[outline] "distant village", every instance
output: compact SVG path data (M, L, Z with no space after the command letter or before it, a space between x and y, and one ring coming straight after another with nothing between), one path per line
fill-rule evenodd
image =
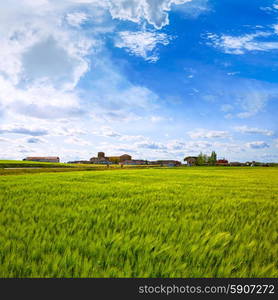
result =
M71 161L67 162L70 164L97 164L110 165L115 164L124 166L125 165L150 165L166 167L178 167L183 165L188 167L195 166L259 166L269 166L272 164L256 162L255 161L242 163L243 162L230 162L225 159L217 159L217 154L213 151L210 156L200 153L199 156L189 156L184 158L184 165L182 162L174 160L161 160L151 161L139 159L133 159L131 155L125 154L118 156L106 156L104 152L98 152L97 157L93 157L89 160ZM56 163L60 163L60 157L27 157L22 160L24 161L43 162Z

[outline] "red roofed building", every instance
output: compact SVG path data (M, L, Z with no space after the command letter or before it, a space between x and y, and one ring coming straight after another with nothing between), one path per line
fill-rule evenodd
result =
M27 161L40 162L58 163L60 162L60 158L58 157L28 157L24 159L23 160L23 161Z
M219 166L229 166L229 164L228 160L224 159L219 159L221 160L217 160L216 165Z

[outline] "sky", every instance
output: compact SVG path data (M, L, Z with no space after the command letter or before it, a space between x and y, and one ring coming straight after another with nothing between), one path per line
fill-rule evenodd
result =
M136 159L170 159L181 160L185 157L216 151L219 158L225 158L231 161L255 161L273 162L278 160L278 1L273 0L70 0L10 0L0 2L0 159L22 159L28 156L59 156L63 162L89 159L102 150L109 156L129 154Z

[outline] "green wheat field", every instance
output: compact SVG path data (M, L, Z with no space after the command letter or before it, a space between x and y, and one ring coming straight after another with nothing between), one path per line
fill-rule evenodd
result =
M0 178L0 277L157 277L278 277L278 271L278 216L277 212L278 184L278 168L218 167L197 167L195 168L120 169L100 171L89 171L23 174L20 170L17 175L2 171Z

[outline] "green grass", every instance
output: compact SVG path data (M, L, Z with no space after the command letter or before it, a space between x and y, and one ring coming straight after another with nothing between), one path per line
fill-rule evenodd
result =
M278 277L277 256L278 252L277 223L278 168L207 168L139 169L108 170L104 172L78 172L34 174L11 176L0 176L0 277Z
M45 168L53 168L51 167L59 168L59 167L63 168L67 167L71 167L73 166L69 164L59 163L53 163L41 162L25 161L7 160L0 160L0 168L30 168L34 167Z
M23 161L7 160L9 161L0 160L0 175L13 174L35 173L48 172L52 172L71 171L65 169L71 169L72 171L87 170L94 170L115 169L119 169L122 167L119 165L109 165L109 167L105 164L78 164L58 163L36 162L27 161ZM143 165L136 166L129 165L125 165L124 168L150 168L159 167L161 166ZM22 170L27 168L30 170ZM62 170L56 170L60 168Z

